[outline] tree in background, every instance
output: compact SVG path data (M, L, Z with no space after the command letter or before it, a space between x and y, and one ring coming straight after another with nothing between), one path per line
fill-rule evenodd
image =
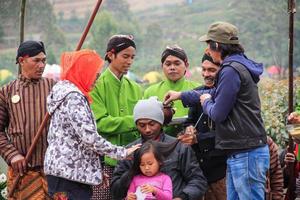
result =
M98 53L104 57L106 50L106 48L107 42L112 35L116 34L118 29L117 26L118 26L116 21L109 11L103 11L97 15L94 21L94 23L90 31L91 38L88 45L91 49L95 49Z
M268 65L276 65L286 67L288 66L288 57L287 53L288 45L288 24L287 1L278 0L268 1L252 0L254 1L246 1L232 0L232 5L231 9L233 12L233 23L237 25L240 29L242 41L245 41L245 46L248 54L256 57ZM296 37L300 32L299 21L295 20L295 55L300 51L300 45L296 46L300 41L300 37ZM295 56L295 63L300 64L300 57ZM244 19L246 15L248 19ZM300 8L298 3L298 10Z

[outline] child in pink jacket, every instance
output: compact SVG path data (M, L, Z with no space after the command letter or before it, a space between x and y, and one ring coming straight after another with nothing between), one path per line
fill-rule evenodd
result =
M134 157L134 161L133 165L131 169L131 174L133 178L130 185L129 189L127 193L127 200L172 200L172 182L170 177L164 173L160 172L160 168L163 163L163 158L162 154L158 152L155 142L151 141L147 141L149 142L144 143L142 147L135 153Z

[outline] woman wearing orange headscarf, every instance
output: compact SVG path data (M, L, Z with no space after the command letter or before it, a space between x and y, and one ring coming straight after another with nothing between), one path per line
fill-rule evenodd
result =
M48 111L52 116L47 139L49 144L45 155L44 170L47 177L49 194L52 198L65 197L65 199L90 199L92 192L91 185L99 185L102 181L101 167L99 155L107 155L116 159L124 159L135 150L138 146L127 149L112 144L100 136L97 132L95 121L90 108L91 99L89 94L104 63L104 62L96 52L91 50L83 50L75 52L67 52L62 55L61 60L62 72L61 79L53 88L47 99L47 105Z

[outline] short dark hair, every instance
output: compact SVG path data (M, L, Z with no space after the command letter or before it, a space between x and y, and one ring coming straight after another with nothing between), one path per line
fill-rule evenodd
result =
M207 41L207 42L212 50L217 51L221 53L221 57L223 60L226 56L234 54L244 53L244 48L239 44L227 44L216 42L211 40Z

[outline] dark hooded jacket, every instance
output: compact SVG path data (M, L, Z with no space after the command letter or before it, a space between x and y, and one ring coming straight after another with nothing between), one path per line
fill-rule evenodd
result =
M182 198L184 200L196 200L200 199L206 191L207 187L207 182L200 168L193 151L190 147L179 142L176 147L173 153L165 159L164 163L161 169L162 172L170 176L172 181L173 189L173 198L178 197ZM120 200L125 198L131 181L128 174L131 167L134 161L128 160L122 160L124 161L119 161L114 171L111 184L111 191L114 200ZM160 136L160 142L171 143L176 139L163 133ZM142 139L139 139L134 142L128 145L129 146L143 142Z
M184 106L191 107L198 104L200 95L206 93L210 93L213 98L205 100L203 107L203 112L209 116L216 124L215 148L227 150L230 154L252 149L266 145L267 140L261 113L260 102L257 85L259 78L263 71L263 66L261 63L257 63L249 59L242 53L228 56L223 60L220 71L218 72L217 79L216 88L208 90L195 91L195 90L183 92L181 95L181 99Z
M252 149L266 145L266 140L267 140L263 122L261 115L260 102L257 84L259 77L263 72L263 68L262 64L253 61L249 59L243 54L235 54L225 58L218 74L216 92L213 99L206 100L203 105L204 113L216 122L216 148L225 149L229 150L234 153L243 150Z

